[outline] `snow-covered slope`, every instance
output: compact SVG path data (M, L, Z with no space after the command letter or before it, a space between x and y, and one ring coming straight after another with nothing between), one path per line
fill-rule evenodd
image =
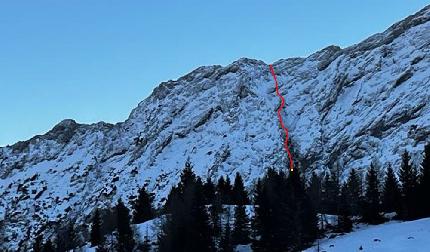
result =
M77 224L83 223L94 207L109 207L120 197L127 201L135 195L138 187L145 184L155 193L159 202L163 201L171 186L175 184L187 158L193 162L197 175L216 177L241 172L248 187L270 166L287 165L287 158L282 149L283 137L276 114L279 102L267 64L259 60L241 59L225 67L215 66L201 67L175 81L162 82L148 98L141 102L126 121L114 125L103 123L85 125L69 120L62 121L46 134L0 149L0 217L3 216L3 230L0 235L7 239L1 243L5 248L23 247L35 234L66 220L75 220ZM421 152L430 132L430 6L418 13L394 25L385 32L375 35L356 45L343 49L332 45L307 57L279 60L273 64L287 104L283 117L293 143L295 161L308 171L317 169L323 171L337 166L346 173L350 168L366 169L372 160L377 160L383 164L390 162L396 164L402 151L406 149L412 152L415 161L419 161Z
M364 227L348 234L331 239L321 241L320 246L320 251L333 252L357 252L361 251L368 252L426 252L430 251L430 241L429 237L430 233L430 218L407 222L393 222L381 225ZM317 246L315 246L304 251L306 252L317 252Z

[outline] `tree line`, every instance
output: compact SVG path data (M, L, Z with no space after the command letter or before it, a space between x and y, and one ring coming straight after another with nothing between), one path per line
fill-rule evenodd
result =
M402 155L399 172L396 174L390 164L384 175L375 164L371 164L364 178L353 168L344 182L340 181L340 174L334 171L324 176L313 173L307 184L297 169L293 171L286 171L270 168L262 178L258 180L250 192L245 189L242 176L237 173L232 184L229 177L221 177L215 182L208 178L204 181L193 172L192 164L187 161L181 174L179 183L171 189L163 208L156 211L153 206L154 196L143 187L138 191L138 195L131 203L131 211L120 199L112 210L94 209L87 236L97 251L159 251L163 252L178 251L232 251L236 245L250 245L254 251L299 251L312 245L327 227L319 226L322 222L318 219L325 214L338 215L337 222L331 231L340 232L350 232L355 221L377 224L385 221L383 213L396 213L396 218L403 220L411 220L424 217L430 217L430 202L426 200L426 193L430 192L430 145L426 145L423 160L419 167L412 166L409 153L405 151ZM44 239L39 235L33 243L33 252L66 251L83 244L72 224L68 224L54 239ZM147 235L143 241L135 241L132 224L139 224L160 217L162 222L156 241L152 241Z
M143 186L138 192L137 198L131 203L132 207L132 212L120 198L113 209L95 209L92 214L91 223L89 226L89 231L87 236L92 247L96 247L96 251L100 252L115 251L121 252L138 251L150 251L150 244L149 239L147 236L143 242L135 241L134 236L134 232L131 224L139 224L153 219L157 216L156 211L153 206L154 195L149 193ZM68 251L84 245L85 243L81 237L84 232L76 230L72 222L66 225L67 228L58 229L55 233L54 238L49 237L44 240L43 235L38 235L32 245L33 252L59 252Z
M345 182L341 183L339 178L339 174L335 172L324 177L320 177L314 172L311 177L308 188L308 193L317 211L324 214L339 215L337 228L339 232L347 232L351 230L352 226L352 216L357 217L359 221L371 224L378 224L386 221L382 213L396 213L395 218L402 220L412 220L426 217L430 217L430 203L427 199L427 194L430 193L430 145L426 145L424 151L424 157L419 167L413 167L409 153L406 150L402 155L401 161L398 165L400 168L397 175L390 164L383 175L377 166L372 163L368 169L363 182L358 172L354 169L351 170Z
M258 181L251 201L244 187L241 175L237 173L233 187L229 186L228 179L220 178L216 187L209 179L204 183L193 173L191 164L187 163L181 175L181 179L178 185L171 190L165 208L165 217L158 238L158 251L162 252L179 251L232 251L236 245L251 245L254 251L298 251L312 244L318 235L317 216L310 199L307 194L303 180L297 169L287 174L279 170L269 169L264 177ZM251 220L247 210L255 212ZM233 207L233 214L229 212Z

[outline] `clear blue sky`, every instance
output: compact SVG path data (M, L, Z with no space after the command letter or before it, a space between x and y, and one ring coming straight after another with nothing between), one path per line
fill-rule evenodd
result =
M334 0L320 1L312 0L268 1L254 0L190 1L95 1L77 0L71 1L40 0L36 1L0 1L0 146L27 139L34 135L46 132L62 119L71 118L83 123L102 121L116 122L125 120L132 109L151 92L154 87L162 81L177 78L199 66L218 64L225 65L241 57L261 59L267 62L294 56L305 56L328 45L335 44L343 47L359 42L371 34L382 31L392 24L424 7L427 1L409 0Z

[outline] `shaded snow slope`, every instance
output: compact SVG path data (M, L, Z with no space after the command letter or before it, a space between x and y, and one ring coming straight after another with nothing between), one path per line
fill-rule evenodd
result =
M221 175L233 176L237 172L241 172L248 187L270 166L287 165L287 158L282 149L283 136L276 114L279 102L267 64L259 60L241 59L225 67L215 66L201 67L177 80L161 83L152 94L135 108L126 121L114 125L101 122L90 125L79 124L72 120L65 120L44 135L0 149L0 215L4 229L0 232L1 244L6 248L25 248L27 241L39 233L67 220L74 220L77 224L84 223L94 207L109 207L120 197L127 202L135 196L138 186L147 185L156 195L157 201L162 203L172 185L176 184L186 159L190 158L198 175L215 178ZM400 153L405 149L411 151L416 162L420 161L420 153L430 133L430 6L394 25L386 31L348 48L328 47L307 57L281 60L274 63L282 93L286 100L283 118L290 131L294 160L309 171L314 170L326 171L338 165L346 175L350 168L365 170L373 159L385 164L391 161L396 169Z
M429 237L430 233L430 218L407 222L395 222L374 226L368 226L345 235L331 239L323 241L320 244L321 251L332 252L360 252L358 251L368 252L426 252L430 251L430 241ZM305 250L305 252L312 252L317 251L317 246ZM362 250L358 249L362 246Z

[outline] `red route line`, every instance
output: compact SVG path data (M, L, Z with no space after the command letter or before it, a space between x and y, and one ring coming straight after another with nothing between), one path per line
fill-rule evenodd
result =
M280 94L279 90L279 86L274 69L272 65L269 65L270 71L272 75L275 82L276 92L277 96L281 99L281 104L277 110L278 118L282 128L285 133L284 149L285 149L288 155L290 164L290 171L293 171L294 169L293 159L290 151L288 146L289 134L288 128L284 125L281 113L283 108L285 105L285 98Z

